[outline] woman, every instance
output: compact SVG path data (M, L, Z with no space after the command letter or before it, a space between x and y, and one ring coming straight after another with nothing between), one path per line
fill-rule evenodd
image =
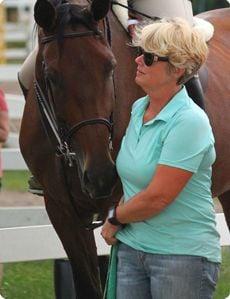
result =
M122 142L121 148L117 158L117 170L122 182L124 194L124 202L115 208L111 210L102 230L102 235L108 244L112 245L118 242L117 284L116 299L151 299L179 299L212 298L217 280L220 260L220 251L219 236L215 227L215 216L211 192L211 167L215 160L214 137L206 114L189 98L183 85L201 66L207 57L208 49L202 36L181 19L175 18L146 26L142 31L140 37L135 43L142 48L142 54L136 58L137 68L136 83L148 94L133 104L130 122Z

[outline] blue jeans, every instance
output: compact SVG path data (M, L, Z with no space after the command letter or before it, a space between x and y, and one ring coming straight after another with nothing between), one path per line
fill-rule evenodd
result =
M219 264L211 262L205 258L197 256L183 255L171 255L151 254L136 250L120 242L118 252L117 279L117 299L212 299L218 277L219 269Z

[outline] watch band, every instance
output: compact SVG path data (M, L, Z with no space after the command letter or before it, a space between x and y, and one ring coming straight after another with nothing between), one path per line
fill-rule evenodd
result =
M117 218L116 217L116 210L117 206L112 207L109 211L108 216L108 222L113 225L118 226L122 226L123 224L119 222Z

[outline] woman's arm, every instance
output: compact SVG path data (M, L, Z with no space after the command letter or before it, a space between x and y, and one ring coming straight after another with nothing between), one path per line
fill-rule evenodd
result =
M183 189L193 174L192 172L178 168L164 165L158 165L158 166L152 180L146 189L140 192L132 198L126 203L117 207L116 213L118 221L122 223L127 223L141 221L150 218L155 215L159 213L167 207L179 194Z
M140 192L132 198L127 202L119 205L116 209L116 217L119 222L126 224L131 222L135 222L142 221L146 219L150 218L164 210L179 194L183 189L193 174L192 172L184 170L179 168L162 165L158 165L158 166L152 180L146 189ZM117 241L115 235L120 228L121 227L113 225L106 221L102 229L101 234L105 240L109 245L114 245Z

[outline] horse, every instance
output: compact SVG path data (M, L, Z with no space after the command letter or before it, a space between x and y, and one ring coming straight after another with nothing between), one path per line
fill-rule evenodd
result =
M228 227L230 228L230 161L229 157L230 149L229 135L230 137L229 118L228 110L230 109L229 93L230 95L230 76L228 71L230 67L229 57L230 53L229 47L230 45L230 25L229 21L230 13L230 8L224 8L203 13L197 16L210 22L214 25L215 31L214 35L209 44L209 55L206 64L200 69L200 77L205 96L206 108L215 137L215 145L217 157L213 167L212 184L212 193L213 197L218 197L222 205Z
M111 152L112 121L111 116L113 110L114 98L113 72L116 62L107 40L103 34L105 24L103 20L109 8L109 1L102 6L99 0L94 0L89 8L87 1L78 1L74 4L59 0L48 1L44 0L39 0L35 2L34 12L35 20L38 26L38 42L39 48L36 60L34 79L27 93L25 107L22 119L20 134L20 148L28 167L44 188L45 204L49 217L61 240L72 265L74 278L78 289L78 298L101 298L101 294L96 249L93 232L91 228L92 220L99 212L104 219L110 204L114 187L117 181L117 175Z
M134 82L136 70L135 62L136 50L128 46L129 37L109 7L110 0L93 0L91 4L86 1L37 0L35 7L35 20L39 26L39 50L36 61L35 82L30 88L27 97L20 131L20 145L23 156L29 168L43 186L46 209L53 225L68 255L72 268L77 298L84 299L88 298L97 299L102 298L95 243L93 233L89 228L95 213L99 213L101 218L105 218L109 207L118 201L122 194L120 183L116 178L114 164L121 140L129 121L132 102L144 94ZM228 99L229 84L223 84L229 78L222 68L228 69L229 63L226 54L229 50L228 27L229 10L219 10L206 13L200 16L211 21L216 28L214 37L210 43L210 54L207 62L200 72L201 81L204 89L206 107L216 138L217 159L213 174L213 195L218 196L223 204L226 218L229 219L229 205L225 200L230 189L229 170L229 129L227 125ZM113 150L109 147L111 125L109 118L113 111L113 128L112 132ZM44 102L48 104L48 112L45 106ZM219 60L222 66L217 68ZM43 115L48 113L48 118Z

